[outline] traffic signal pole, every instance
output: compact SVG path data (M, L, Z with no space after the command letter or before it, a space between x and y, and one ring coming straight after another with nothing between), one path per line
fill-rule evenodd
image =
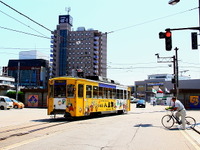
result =
M168 3L168 4L173 5L177 4L177 3L181 1L179 0L170 0ZM200 0L199 0L198 4L199 14L199 28L200 26ZM199 31L200 33L200 29L198 29Z
M199 7L198 5L199 11L199 33L200 31L200 0L199 1Z
M174 70L175 80L174 85L174 89L176 92L176 96L178 96L178 92L179 92L178 88L179 86L178 71L178 49L177 47L173 50L175 50L175 56L171 57L172 59L173 57ZM200 0L198 1L199 17L198 15L199 21L199 26L197 27L180 28L176 28L172 29L168 28L164 31L169 32L175 30L198 30L200 35ZM197 33L193 33L191 34L192 36L192 49L198 49L198 46ZM168 2L170 5L174 5L181 1L179 0L171 0ZM166 37L160 35L164 35L164 33L162 32L159 33L159 38L165 38L166 40ZM168 50L169 52L169 49L165 49Z

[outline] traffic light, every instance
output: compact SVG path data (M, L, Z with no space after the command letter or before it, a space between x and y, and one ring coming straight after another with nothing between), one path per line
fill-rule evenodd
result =
M172 47L172 35L170 31L166 31L165 34L165 43L166 49L167 51L171 51Z
M165 38L165 46L167 51L171 51L172 47L172 33L169 31L165 31L167 32L161 32L159 33L159 37L160 39Z
M192 32L191 35L192 45L192 49L198 49L198 45L197 32Z

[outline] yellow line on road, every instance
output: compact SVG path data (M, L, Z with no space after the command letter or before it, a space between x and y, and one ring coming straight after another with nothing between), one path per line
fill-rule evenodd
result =
M194 146L196 150L200 150L200 148L199 144L196 143L192 138L193 137L189 137L191 136L187 133L185 132L187 131L181 130L180 129L181 132L188 141Z

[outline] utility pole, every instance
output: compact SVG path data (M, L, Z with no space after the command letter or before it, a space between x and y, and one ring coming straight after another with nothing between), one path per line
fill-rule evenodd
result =
M17 80L16 91L16 100L18 100L18 93L19 83L20 69L20 62L18 62L17 76Z
M158 56L157 57L157 63L173 63L173 76L174 76L172 80L172 82L174 85L174 89L175 93L174 91L174 96L176 96L178 92L177 93L178 89L178 72L177 74L178 70L178 65L177 67L178 63L177 54L177 49L176 51L176 52L174 56L170 57L160 57L158 53L154 55ZM176 49L178 48L174 48Z
M175 71L176 69L175 73L176 71L175 75L176 89L175 88L176 92L176 96L178 96L179 92L178 87L179 89L179 80L178 73L179 75L178 70L178 48L177 47L173 50L175 50L175 64L176 68Z

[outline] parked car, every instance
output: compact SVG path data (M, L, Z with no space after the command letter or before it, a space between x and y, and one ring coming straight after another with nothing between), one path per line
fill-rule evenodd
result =
M13 108L13 103L9 97L4 96L0 96L0 108L1 110Z
M11 99L11 100L13 103L13 108L18 109L18 108L23 109L24 108L24 104L21 102L14 99Z
M141 99L139 100L138 100L136 104L136 108L139 108L137 107L141 108L145 108L146 107L146 103L145 100Z
M133 97L132 97L130 101L132 103L138 103L136 102L140 99L137 99Z

